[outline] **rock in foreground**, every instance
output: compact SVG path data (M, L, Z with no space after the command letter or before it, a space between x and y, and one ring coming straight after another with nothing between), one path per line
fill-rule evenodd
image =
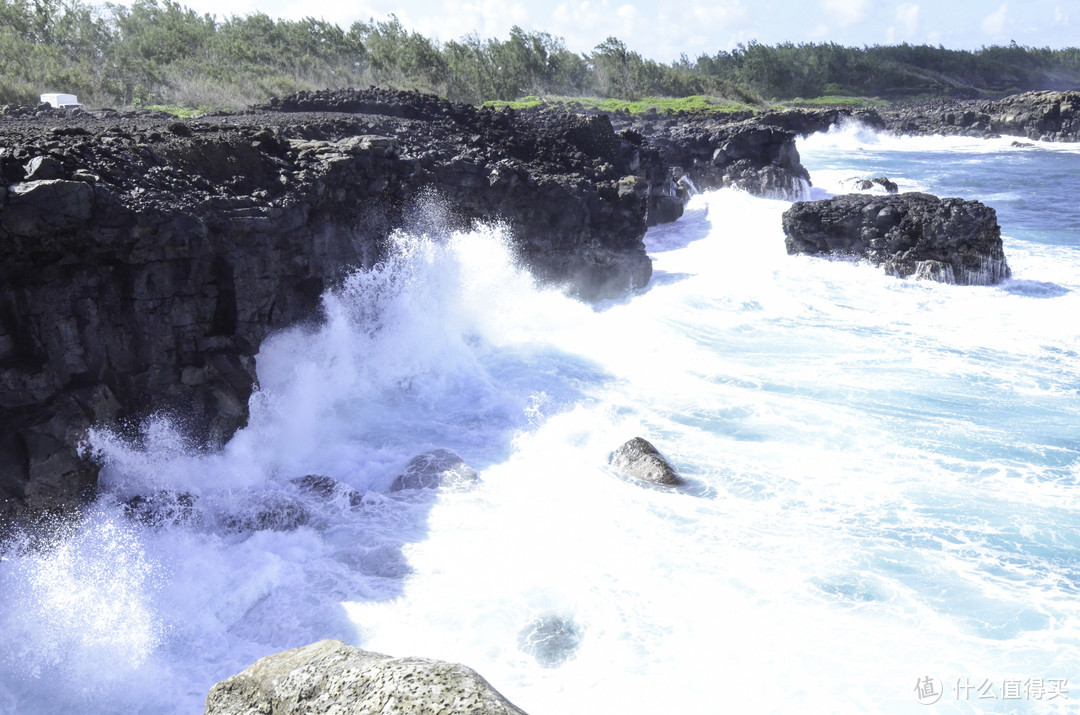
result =
M992 285L1010 277L994 209L979 202L953 198L942 199L922 192L886 196L864 195L844 195L821 201L798 202L783 214L783 227L788 254L862 257L883 268L892 276L921 278L962 285Z
M636 436L622 445L611 454L609 462L615 469L627 475L646 482L669 486L679 486L685 483L651 442Z
M250 713L272 713L276 715L294 715L323 713L356 714L366 713L431 714L481 713L493 715L524 715L523 711L509 702L478 674L466 666L422 658L395 658L358 649L336 640L324 640L313 644L262 658L246 670L214 685L206 701L206 715L246 715Z

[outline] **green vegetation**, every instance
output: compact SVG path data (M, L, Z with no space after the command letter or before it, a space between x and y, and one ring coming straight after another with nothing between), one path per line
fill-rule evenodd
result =
M189 118L202 115L212 111L210 107L191 108L172 105L150 105L141 108L151 111L157 111L170 114L179 118Z
M686 111L723 113L759 109L760 106L743 103L702 95L694 95L680 98L662 97L646 97L636 101L611 98L547 96L543 97L529 96L514 101L496 100L485 102L483 106L497 109L505 107L523 109L543 106L595 110L606 112L628 112L632 114L639 114L654 110L660 113Z
M798 97L785 101L783 105L793 107L820 107L824 108L833 107L869 108L887 106L890 102L878 98L829 95L815 98L805 99Z
M612 36L584 55L569 51L560 37L513 28L506 39L483 39L474 34L441 44L407 29L396 19L355 23L347 29L318 19L276 20L262 13L224 18L197 13L172 0L134 0L131 5L92 5L88 0L0 0L0 103L35 104L41 92L70 92L89 106L157 107L176 113L186 108L234 109L305 89L376 85L427 90L456 101L521 106L537 103L589 106L600 109L732 111L776 105L824 106L864 105L913 96L985 97L1033 89L1080 86L1080 50L995 46L973 51L907 45L848 48L831 43L763 45L752 41L735 49L666 64L646 59Z

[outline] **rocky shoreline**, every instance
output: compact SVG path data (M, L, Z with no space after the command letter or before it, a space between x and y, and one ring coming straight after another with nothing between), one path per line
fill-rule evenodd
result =
M420 93L376 90L303 93L245 113L179 120L164 114L7 109L0 114L0 514L0 522L44 512L73 513L94 494L97 467L78 450L92 424L124 428L157 411L174 415L200 444L219 445L247 421L247 402L256 384L254 355L269 332L320 316L320 296L349 270L369 268L384 257L392 230L443 231L497 221L505 224L518 257L541 281L562 286L587 301L615 297L648 284L652 266L641 241L648 225L679 218L685 199L660 151L635 129L617 131L606 116L483 110ZM729 180L784 171L804 174L789 131L746 129L755 136L755 151L712 161Z
M1013 136L1035 140L1069 142L1080 141L1080 91L1055 92L1043 91L1019 94L996 100L962 100L940 99L903 103L878 112L884 128L898 134L934 134L982 137L998 135Z
M453 104L429 95L374 89L301 93L243 113L182 120L161 113L2 108L0 119L0 523L39 513L73 513L95 493L96 465L78 451L87 429L96 424L124 428L157 411L175 415L196 441L212 446L229 438L247 419L247 401L256 385L254 355L269 332L320 316L320 296L349 270L369 268L387 255L387 238L394 230L441 231L497 221L506 226L514 251L538 278L589 300L618 297L648 284L652 267L642 241L647 226L678 219L691 184L701 190L734 185L761 196L800 199L810 179L799 159L794 140L851 116L874 127L909 133L1005 133L1064 141L1080 139L1080 93L1031 93L993 102L936 101L884 110L795 110L723 119L705 115L580 115L558 110L515 112Z

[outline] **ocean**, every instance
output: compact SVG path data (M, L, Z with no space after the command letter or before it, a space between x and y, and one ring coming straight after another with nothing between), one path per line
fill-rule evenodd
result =
M135 440L99 428L90 445L103 458L102 494L81 523L60 528L45 546L7 543L0 564L0 713L198 713L211 686L267 654L330 637L394 656L417 655L466 663L530 714L728 712L1067 712L1080 700L1080 223L1080 145L937 137L894 137L851 124L798 142L816 197L847 191L853 178L890 177L903 190L980 200L996 209L1014 279L993 287L968 287L894 278L864 262L786 255L780 223L788 203L725 189L696 195L680 221L651 229L645 240L655 268L647 290L591 307L537 284L515 262L504 228L395 237L392 259L324 296L325 322L280 333L262 345L250 424L219 451L189 442L181 422L159 414ZM480 474L476 484L391 492L388 487L412 457L435 448L453 449ZM651 440L689 484L676 489L638 485L607 466L611 451L635 435ZM324 475L350 487L324 497L290 481L306 475ZM158 521L132 518L131 498L154 497Z

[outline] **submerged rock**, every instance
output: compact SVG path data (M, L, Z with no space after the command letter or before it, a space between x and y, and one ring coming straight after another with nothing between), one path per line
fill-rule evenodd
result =
M919 278L964 285L992 285L1010 277L994 209L979 202L953 198L942 199L925 193L908 193L890 196L849 194L821 201L796 203L782 215L787 253L866 258L893 276Z
M294 485L302 492L326 501L333 500L340 498L346 500L351 508L361 506L363 499L363 494L347 485L337 481L328 476L311 474L289 480Z
M221 526L228 531L243 533L267 530L272 531L293 531L306 524L311 520L311 514L304 504L294 497L278 493L263 493L251 492L239 500L239 508L226 512L220 519Z
M214 685L206 700L206 715L247 715L251 713L272 713L276 715L293 715L323 713L351 713L446 714L482 713L486 715L525 715L522 711L507 700L475 671L463 665L422 658L397 658L361 650L336 640L324 640L313 644L262 658L246 670Z
M573 657L583 638L582 630L571 620L556 616L536 617L519 632L518 641L519 648L524 652L534 657L541 666L549 668L556 667Z
M435 488L446 485L458 485L473 482L478 478L478 474L458 455L453 451L439 448L425 453L413 458L405 468L403 472L396 477L390 488L391 492L407 489Z
M196 498L192 494L169 491L163 491L150 495L138 495L124 502L123 507L126 516L147 526L156 528L182 525L191 526L199 524L202 520L202 515L196 506Z
M611 454L609 462L614 468L627 475L647 482L670 486L679 486L685 483L668 462L652 444L643 438L635 437L622 445Z

